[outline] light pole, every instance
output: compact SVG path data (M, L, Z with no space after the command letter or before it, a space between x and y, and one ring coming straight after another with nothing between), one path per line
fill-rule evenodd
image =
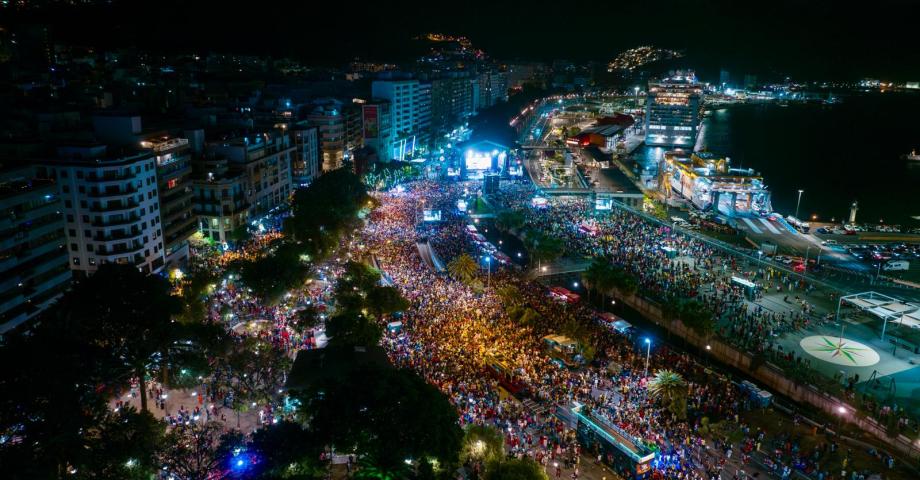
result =
M644 376L646 377L648 376L648 372L650 356L650 348L651 342L649 338L645 338L644 341L647 346L647 354L645 368Z
M795 218L798 219L799 209L801 198L804 191L805 190L799 189L798 192L798 198L795 213Z
M640 89L641 88L637 86L635 87L634 88L634 109L638 109L638 94Z
M490 289L491 277L491 257L486 255L485 260L487 264L488 276L487 285Z

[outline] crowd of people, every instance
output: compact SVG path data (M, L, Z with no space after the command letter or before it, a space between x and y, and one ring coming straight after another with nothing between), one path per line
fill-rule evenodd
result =
M605 457L596 437L591 445L582 445L571 429L551 415L558 409L580 404L603 416L641 445L660 452L654 468L657 476L669 478L703 478L720 470L719 462L699 453L704 447L690 422L679 420L646 393L645 356L637 351L631 338L602 328L592 310L580 304L567 304L551 300L545 287L524 278L511 268L492 271L492 287L479 293L469 286L436 271L422 261L415 248L419 238L426 238L442 258L451 259L463 253L476 254L476 248L462 231L465 226L463 216L452 208L463 187L417 183L405 192L380 194L381 206L375 210L362 234L362 244L413 306L403 315L405 331L388 335L384 342L394 364L414 369L447 394L458 409L462 423L494 425L504 432L510 454L556 464L580 449ZM652 371L668 366L679 369L688 379L688 418L730 418L750 403L731 382L713 382L687 357L661 346L652 360ZM572 318L591 329L600 353L593 363L575 371L551 363L540 339ZM496 290L512 285L521 298L514 300L534 309L540 316L527 325L514 323ZM442 209L442 222L436 226L417 224L417 210L423 198L425 208ZM522 404L512 399L510 392L531 400ZM623 466L609 458L599 458L609 464ZM617 364L616 374L607 367Z

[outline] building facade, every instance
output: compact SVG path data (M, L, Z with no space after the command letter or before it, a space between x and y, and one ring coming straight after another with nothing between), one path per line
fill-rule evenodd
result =
M319 128L315 126L310 126L305 122L299 122L292 127L292 138L295 148L292 163L292 180L295 188L308 185L321 174L320 163L320 137Z
M164 244L167 265L171 268L183 267L187 262L189 257L189 238L196 232L197 220L193 210L193 199L191 155L188 139L163 135L159 135L142 141L141 146L152 150L155 157Z
M148 274L161 271L166 264L165 247L158 189L156 158L152 150L120 152L108 152L105 145L94 145L59 147L59 158L45 162L38 170L38 177L55 180L62 200L70 268L78 275L87 275L96 271L101 264L110 263L134 265L141 271Z
M65 248L66 238L62 205L57 192L57 185L49 179L35 179L35 168L29 166L0 168L0 335L21 327L52 303L68 287L72 275L68 266L69 258Z
M647 95L645 124L646 130L645 144L659 146L674 146L694 149L700 126L703 89L701 84L697 82L695 76L691 73L686 75L679 74L663 80L650 82Z
M194 198L193 196L194 211L198 219L199 230L204 237L220 244L232 242L236 231L247 226L250 206L247 200L246 191L247 182L243 170L231 171L227 158L208 157L197 161L193 182Z
M385 100L371 100L362 105L363 131L363 138L365 146L373 149L376 153L378 161L385 162L392 160L393 147L392 147L394 139L392 125L392 120L393 114L390 101Z
M346 141L346 126L341 102L330 99L317 104L307 116L307 125L318 127L322 160L322 172L328 172L340 168L344 160Z
M423 150L430 140L431 120L431 83L423 83L416 79L379 79L372 83L372 98L384 99L390 102L392 113L392 123L393 137L391 158L398 160L403 160Z
M230 170L243 172L246 185L245 193L250 217L256 217L264 215L274 208L286 205L292 190L291 166L295 148L290 136L285 131L273 130L236 138L231 140L215 142L209 146L209 150L219 157L226 157Z

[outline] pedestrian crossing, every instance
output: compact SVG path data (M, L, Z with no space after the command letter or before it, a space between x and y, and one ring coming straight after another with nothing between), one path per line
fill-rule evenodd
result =
M755 234L761 234L763 233L754 223L750 218L744 217L742 219Z
M777 235L781 232L773 226L771 222L764 218L759 218L760 222L772 233Z

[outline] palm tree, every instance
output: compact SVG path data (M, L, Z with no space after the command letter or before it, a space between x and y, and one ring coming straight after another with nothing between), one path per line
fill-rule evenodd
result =
M648 384L648 391L650 395L666 404L666 408L676 416L681 419L686 417L686 407L687 397L689 392L687 384L680 374L670 370L665 369L657 372L655 376Z
M479 267L476 261L468 254L463 254L450 261L447 267L450 274L453 278L467 284L471 283L475 277Z
M602 294L602 304L606 304L606 293L617 286L617 273L608 260L602 257L596 257L592 263L582 275L584 283L592 289L598 291Z

